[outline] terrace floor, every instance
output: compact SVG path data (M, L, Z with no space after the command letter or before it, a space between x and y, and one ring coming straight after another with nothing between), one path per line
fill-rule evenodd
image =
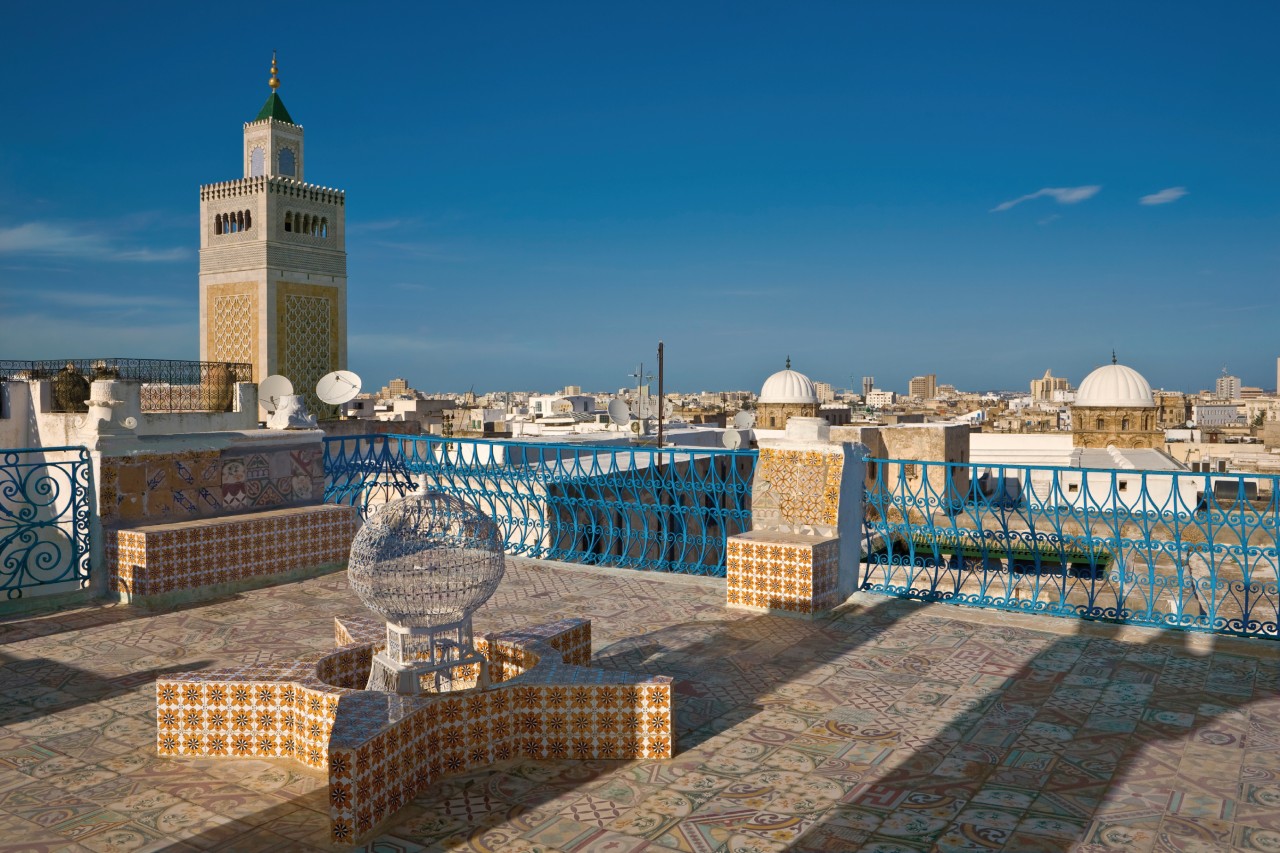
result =
M533 851L819 851L1016 850L1021 851L1280 850L1280 644L1168 633L858 596L834 616L811 622L724 609L724 582L510 559L507 577L493 601L476 616L478 630L503 629L575 615L593 619L595 665L677 677L677 756L666 761L510 762L434 785L400 813L370 849ZM324 779L292 761L157 758L152 682L158 673L282 658L332 645L334 615L362 612L341 572L156 615L114 605L0 621L0 850L324 850L328 831Z

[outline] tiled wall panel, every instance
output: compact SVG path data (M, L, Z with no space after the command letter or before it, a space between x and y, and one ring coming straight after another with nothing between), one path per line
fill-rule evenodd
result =
M100 472L99 511L105 526L134 525L211 517L250 510L314 504L321 502L324 490L323 447L316 441L305 445L252 452L239 445L225 449L143 454L102 458Z

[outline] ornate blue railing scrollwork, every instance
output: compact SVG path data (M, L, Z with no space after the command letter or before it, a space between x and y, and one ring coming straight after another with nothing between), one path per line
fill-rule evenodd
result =
M67 591L90 586L91 463L87 450L81 446L32 449L0 449L0 590L7 599L16 599L41 587L48 591Z
M756 454L752 451L545 443L428 436L361 436L325 439L326 501L356 505L364 513L369 506L417 489L420 485L465 499L493 518L504 532L508 553L582 563L694 574L724 576L725 537L750 528L750 489Z
M1032 612L1273 639L1280 637L1277 584L1280 477L1259 475L949 463L869 458L865 500L866 536L862 588L894 595L1013 611Z

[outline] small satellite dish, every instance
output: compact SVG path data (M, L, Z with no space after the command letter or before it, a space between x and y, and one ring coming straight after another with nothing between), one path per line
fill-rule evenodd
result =
M356 373L344 370L338 370L327 374L318 381L316 387L316 394L322 402L333 405L340 405L351 400L361 391L361 379Z
M733 419L734 427L739 430L751 429L754 424L755 418L753 413L746 410L742 410L735 414Z
M728 429L722 435L722 443L724 447L730 450L736 450L740 448L743 442L742 435L740 431L736 429Z
M259 403L262 408L269 413L274 413L281 397L294 394L293 384L286 376L274 374L267 377L260 382L258 387Z
M614 398L608 405L607 409L610 419L615 425L622 426L626 426L630 421L630 412L626 401L619 398Z

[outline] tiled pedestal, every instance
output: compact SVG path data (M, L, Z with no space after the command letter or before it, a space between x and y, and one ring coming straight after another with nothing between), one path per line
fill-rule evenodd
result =
M815 614L838 606L839 537L823 536L772 531L752 531L728 538L726 564L728 606L806 615Z

